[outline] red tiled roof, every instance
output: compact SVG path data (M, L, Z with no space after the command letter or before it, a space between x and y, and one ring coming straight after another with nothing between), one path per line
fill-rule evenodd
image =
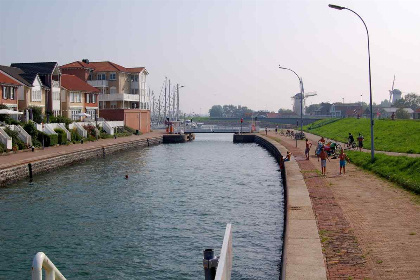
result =
M4 84L20 86L21 84L12 79L4 74L0 72L0 84Z
M88 64L94 67L92 67L95 71L96 72L108 72L113 71L128 72L126 68L115 63L109 61L105 61L103 62L91 62Z
M91 66L91 65L81 61L77 61L67 64L61 66L60 68L88 68L93 69L95 68Z
M136 67L134 68L126 68L127 72L134 73L140 73L146 68L144 67Z
M96 93L100 91L94 87L93 87L84 81L77 77L73 75L63 74L61 77L61 86L66 89L69 90L73 91L92 92Z

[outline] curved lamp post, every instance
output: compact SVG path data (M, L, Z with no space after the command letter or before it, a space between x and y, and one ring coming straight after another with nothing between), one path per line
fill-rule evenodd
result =
M302 78L294 71L292 69L283 67L279 65L280 70L281 69L288 70L292 72L296 75L299 80L301 92L300 94L301 104L301 132L301 137L303 134L303 106L304 90ZM296 148L297 146L297 136L296 138Z
M365 27L367 34L368 57L369 59L369 77L370 97L370 117L371 137L371 159L373 162L374 158L374 134L373 130L374 122L373 118L372 97L371 74L371 66L370 51L369 34L368 29L362 17L354 11L348 8L336 5L331 4L327 5L331 8L339 10L348 10L358 16L363 23Z

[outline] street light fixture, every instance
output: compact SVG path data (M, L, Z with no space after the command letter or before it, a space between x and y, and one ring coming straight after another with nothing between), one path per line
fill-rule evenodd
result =
M358 16L363 23L365 27L367 34L368 57L369 61L369 77L370 97L370 117L371 137L371 159L373 162L374 158L374 134L373 130L374 122L373 118L372 97L371 74L371 66L370 49L369 34L368 29L364 21L361 16L354 11L348 8L336 5L331 4L327 5L331 8L339 10L348 10Z
M279 65L280 70L281 69L288 70L292 72L296 75L299 80L301 92L300 94L301 104L301 126L300 137L304 136L303 135L303 106L304 90L302 78L294 71L292 69L283 67ZM296 141L296 148L297 146L297 138L295 135Z

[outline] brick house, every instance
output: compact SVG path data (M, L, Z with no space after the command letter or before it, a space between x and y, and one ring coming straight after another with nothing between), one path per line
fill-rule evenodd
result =
M62 74L61 79L61 97L62 115L76 121L77 120L81 120L81 117L77 114L84 113L89 114L91 119L95 119L96 114L98 118L98 100L97 96L99 92L99 90L91 86L83 80L78 77L74 75Z
M46 92L45 88L42 83L40 77L35 73L26 73L19 68L0 65L0 71L19 82L22 86L17 88L17 96L18 106L19 110L24 111L30 106L34 106L42 108L42 113L45 114L46 98Z
M55 116L61 115L60 87L61 73L57 62L37 62L33 63L12 63L11 67L19 68L23 71L23 75L27 75L33 77L38 76L40 80L45 91L45 112L49 112Z
M12 78L11 77L0 70L0 104L6 105L9 109L17 111L18 110L18 106L17 93L18 88L22 86L19 82Z
M71 74L85 80L90 85L98 89L99 93L98 97L99 103L99 109L101 117L110 121L124 121L125 125L138 130L144 133L150 131L150 99L146 91L146 81L148 73L145 67L141 67L127 68L109 61L97 62L93 62L85 59L81 61L77 61L61 66L61 70L63 74Z

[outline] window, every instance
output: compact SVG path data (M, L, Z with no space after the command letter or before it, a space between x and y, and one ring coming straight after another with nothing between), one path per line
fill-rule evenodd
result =
M9 96L11 100L15 99L15 88L14 87L10 87L10 95Z
M92 103L96 103L97 99L97 95L93 93L92 95L91 102Z
M71 110L71 119L74 120L79 120L80 118L81 117L77 115L81 113L81 109L76 109L78 110Z
M36 90L32 89L31 92L31 101L39 102L42 101L42 95L41 90Z
M96 113L95 115L96 110L94 109L89 109L85 112L88 114L89 114L91 119L95 119L95 117Z
M97 74L97 80L106 80L106 74L104 73L101 73Z
M112 80L116 80L116 73L115 72L111 72L110 74L110 78L108 79Z
M86 98L85 96L86 100L85 102L87 103L90 103L90 94L88 93L86 93Z
M113 101L111 101L110 104L111 109L113 109L117 108L117 102Z
M93 77L91 73L90 75L89 73L88 80L92 80Z
M80 103L81 101L81 93L79 92L75 92L71 91L70 94L70 102L73 103Z
M8 87L3 86L3 99L7 99L7 94L8 96L7 91Z
M54 93L53 91L53 100L60 100L60 92L59 91L55 91Z

